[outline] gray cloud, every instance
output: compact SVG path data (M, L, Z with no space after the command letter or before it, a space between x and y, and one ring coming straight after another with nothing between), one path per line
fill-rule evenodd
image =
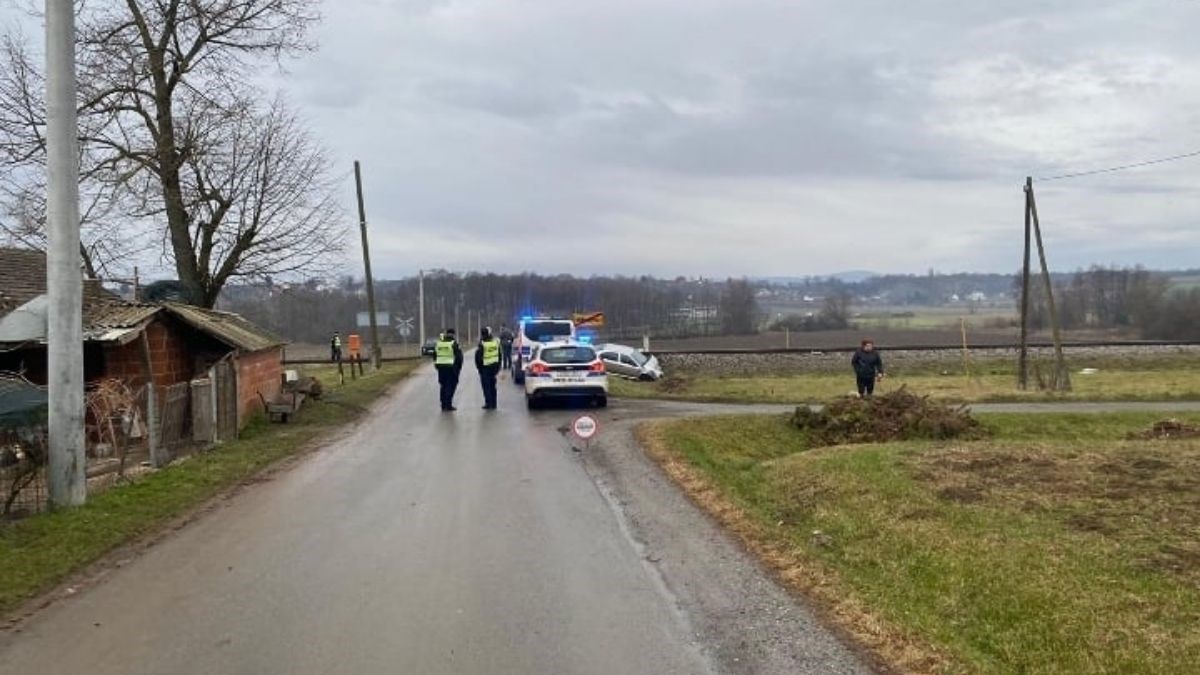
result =
M1016 0L995 2L860 0L832 3L736 0L328 0L317 53L291 64L284 84L342 164L363 160L377 269L390 277L425 267L711 275L828 273L840 270L1015 269L1019 260L1022 180L1200 149L1200 43L1194 39L1200 3L1174 0ZM1200 160L1043 185L1039 196L1053 265L1069 268L1099 261L1172 267L1197 264Z

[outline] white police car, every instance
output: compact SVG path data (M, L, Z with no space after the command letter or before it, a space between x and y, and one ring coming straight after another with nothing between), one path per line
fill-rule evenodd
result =
M514 384L524 384L533 352L542 345L552 342L573 340L577 337L576 328L573 321L566 319L527 316L521 319L513 345L512 364L512 375Z
M607 406L608 378L605 366L593 345L573 340L538 345L532 352L526 368L524 386L528 408L532 409L547 401L581 401L600 407Z

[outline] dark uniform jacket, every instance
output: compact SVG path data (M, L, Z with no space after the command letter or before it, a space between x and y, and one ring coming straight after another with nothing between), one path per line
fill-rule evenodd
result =
M884 368L882 359L878 350L867 352L860 348L854 354L851 360L851 364L857 376L861 378L871 378L884 372Z

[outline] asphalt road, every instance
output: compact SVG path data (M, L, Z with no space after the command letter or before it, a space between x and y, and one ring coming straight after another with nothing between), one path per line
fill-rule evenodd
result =
M712 411L723 407L629 402L603 411L600 441L577 452L560 430L575 412L562 410L526 412L518 390L502 382L501 411L484 412L474 373L466 373L455 414L438 413L433 373L427 368L413 377L350 434L245 491L104 576L102 580L48 606L0 636L0 673L52 675L270 674L512 674L839 673L868 672L862 658L814 619L809 609L778 587L733 541L696 510L632 444L628 428L638 418Z

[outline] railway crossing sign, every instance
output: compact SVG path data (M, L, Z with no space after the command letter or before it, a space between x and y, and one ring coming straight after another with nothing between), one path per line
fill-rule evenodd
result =
M603 327L605 324L605 316L603 312L592 312L590 313L577 313L573 315L573 320L577 327Z
M404 318L397 316L396 319L396 329L399 335L404 338L407 338L411 336L413 332L413 318Z

